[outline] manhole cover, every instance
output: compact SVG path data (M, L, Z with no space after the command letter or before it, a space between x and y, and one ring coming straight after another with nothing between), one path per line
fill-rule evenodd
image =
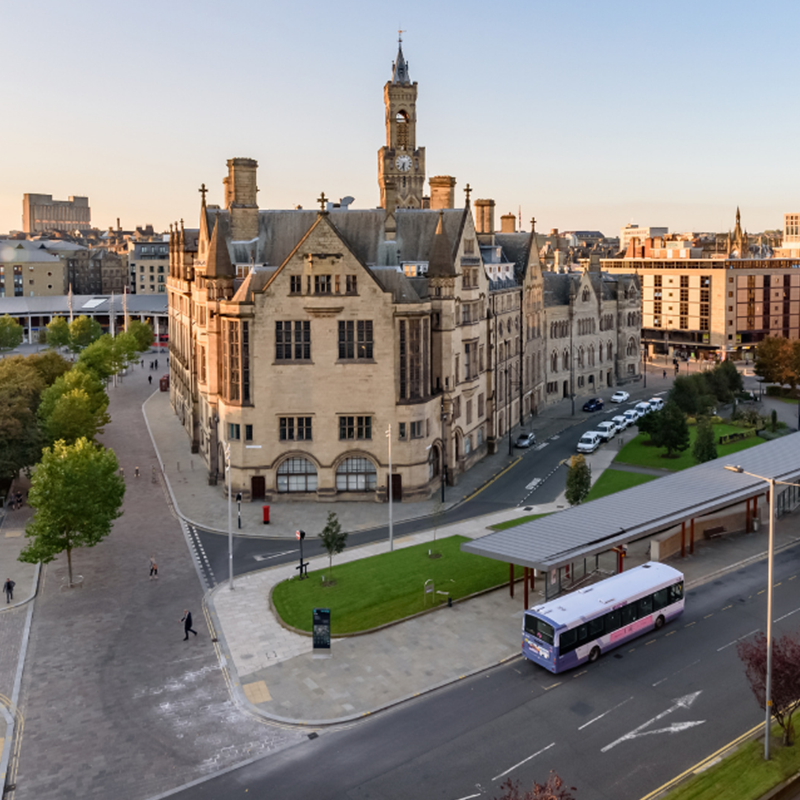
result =
M308 733L308 738L311 740L318 738L318 733L314 732L313 732L309 734Z

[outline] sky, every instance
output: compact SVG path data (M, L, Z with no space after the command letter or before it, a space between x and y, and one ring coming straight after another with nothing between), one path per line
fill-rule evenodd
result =
M95 227L151 225L162 230L178 218L197 226L201 182L210 188L208 202L221 204L227 158L248 156L258 161L259 204L263 208L313 207L321 191L334 200L351 194L360 209L378 206L377 151L385 142L383 88L391 73L400 27L411 79L418 83L417 144L426 148L427 174L456 176L457 205L462 205L464 184L473 186L472 198L495 198L498 213L521 213L525 229L535 215L537 230L599 230L613 236L627 223L670 227L670 231L728 231L740 206L743 226L752 232L783 227L783 213L800 211L800 104L797 97L797 33L800 28L800 3L787 1L675 0L643 3L624 0L409 0L401 3L378 0L281 0L139 0L135 4L94 0L31 0L3 4L3 112L0 116L0 233L21 228L23 193L89 196Z

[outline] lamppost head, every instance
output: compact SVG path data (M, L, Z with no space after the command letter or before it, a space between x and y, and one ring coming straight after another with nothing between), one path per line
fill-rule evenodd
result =
M744 471L742 467L737 465L725 465L724 468L726 470L738 473L743 473Z

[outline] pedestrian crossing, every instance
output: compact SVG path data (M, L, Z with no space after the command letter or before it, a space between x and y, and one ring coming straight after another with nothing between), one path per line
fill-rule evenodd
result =
M215 587L217 583L213 570L204 548L197 527L188 523L189 543L193 559L194 559L206 591Z

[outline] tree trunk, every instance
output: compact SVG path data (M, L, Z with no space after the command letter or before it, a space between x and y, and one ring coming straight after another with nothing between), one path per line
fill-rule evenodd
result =
M67 547L68 567L68 578L69 582L68 585L71 589L73 585L72 573L71 554L71 548Z

